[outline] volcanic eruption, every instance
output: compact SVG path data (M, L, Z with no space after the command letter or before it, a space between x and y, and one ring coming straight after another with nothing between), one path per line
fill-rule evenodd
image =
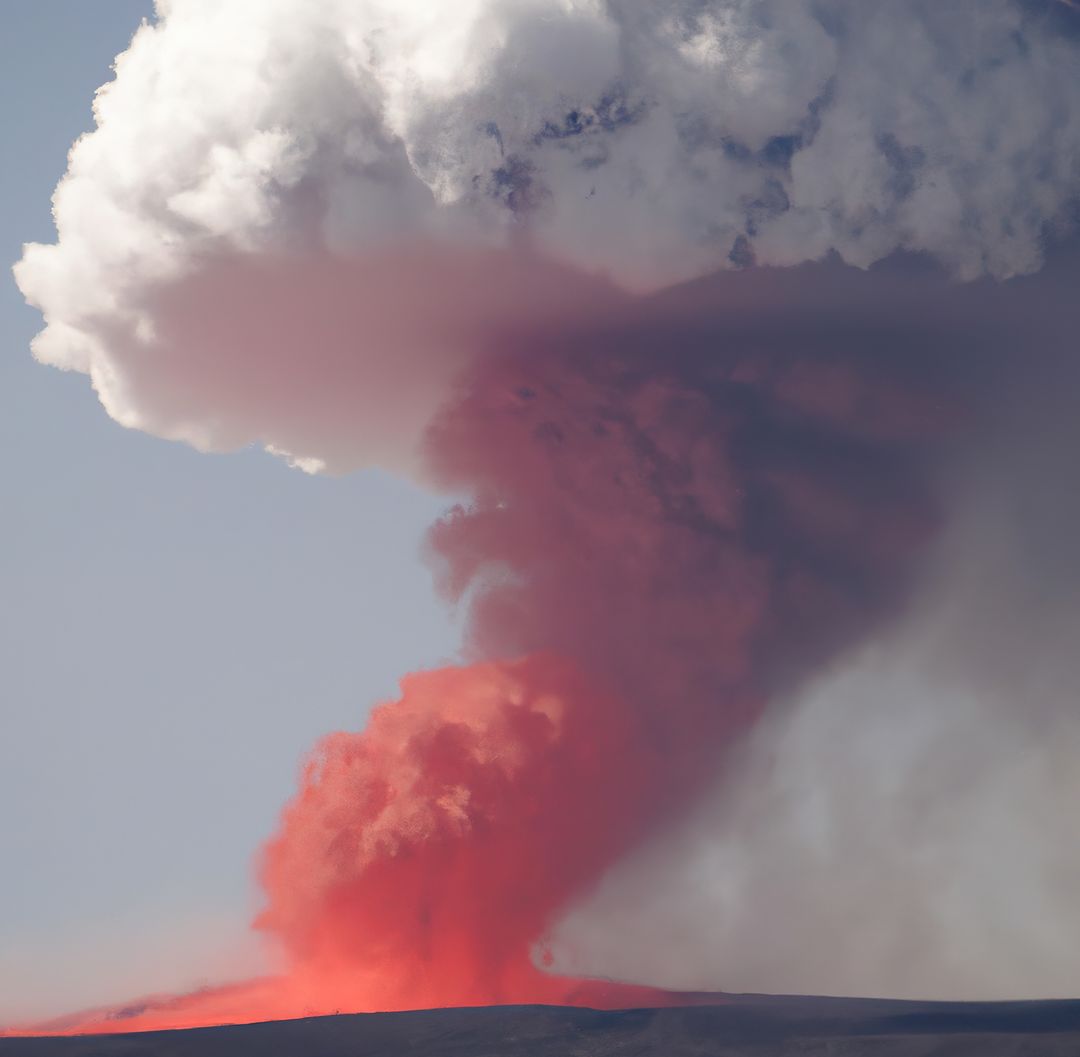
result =
M1080 157L1080 109L1067 87L1076 50L1036 4L983 3L984 35L970 36L955 5L907 3L870 15L856 3L477 2L455 10L424 3L159 0L157 22L142 27L97 101L98 130L77 143L56 199L58 245L28 247L17 279L48 322L34 349L40 360L88 372L108 412L123 423L214 451L257 442L312 473L387 465L452 498L428 539L439 590L468 613L460 666L413 673L358 733L332 733L317 746L257 865L265 901L256 923L285 953L283 974L68 1023L68 1030L130 1030L336 1011L533 1002L621 1005L680 1000L645 988L559 976L545 945L560 916L622 857L699 802L756 719L902 609L923 551L944 516L935 461L978 426L981 398L1007 339L986 284L960 295L931 269L855 271L903 249L934 255L963 279L1035 271L1048 227L1065 225ZM1006 108L1010 131L976 146L948 139L939 99L903 89L940 68L945 55L1000 102L1008 89L1072 101L1065 126L1028 125ZM907 65L875 69L892 30L908 41ZM958 80L941 86L973 108L978 95ZM973 123L1002 121L1000 109L970 113Z

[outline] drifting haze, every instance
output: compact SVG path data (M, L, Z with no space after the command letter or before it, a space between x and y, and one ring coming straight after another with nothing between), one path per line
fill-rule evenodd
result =
M677 988L965 998L1071 995L1080 922L1072 896L1080 864L1071 811L1078 790L1071 762L1080 746L1075 650L1080 574L1074 546L1080 515L1071 481L1079 439L1073 411L1079 392L1071 292L1078 274L1075 250L1034 280L954 288L930 276L858 275L841 268L721 277L673 294L683 326L662 328L658 339L690 356L703 338L715 366L731 343L810 352L807 392L827 374L828 350L855 349L865 368L898 355L938 395L937 414L914 427L934 455L929 472L943 507L944 532L929 552L903 619L800 688L782 690L766 717L729 758L727 772L699 810L624 862L555 930L555 965L565 972L594 973ZM647 588L623 574L606 594L615 612L607 619L572 605L552 627L562 650L595 658L606 631L623 636L637 599L649 616L631 641L655 640L642 653L620 662L628 692L685 700L701 662L724 663L733 592L712 588L685 541L664 551L688 625L665 600L660 579ZM858 538L883 541L905 513L885 501L903 494L893 482L877 499L880 523L857 523ZM504 643L520 621L537 622L536 590L524 606L479 614ZM630 363L650 341L639 318L609 340ZM641 562L641 525L613 550ZM878 429L906 420L870 404ZM778 549L789 561L806 552L788 535ZM708 618L692 608L697 597L722 600ZM649 656L657 637L673 667L666 669ZM695 303L716 313L688 326ZM595 503L627 513L596 488ZM826 622L830 609L819 597L812 612ZM833 518L828 533L841 543L843 522ZM846 647L858 647L860 635L846 626ZM649 679L671 678L658 694ZM665 437L660 416L650 436ZM792 660L790 640L779 656Z
M1071 482L1078 437L1058 426L1020 442L1024 456L1005 453L958 502L957 517L926 571L922 596L902 625L815 682L757 730L738 753L732 772L691 820L626 862L561 927L559 965L567 971L600 971L633 978L647 967L649 981L679 988L722 985L736 990L963 998L1029 998L1073 995L1080 920L1073 895L1080 868L1073 809L1079 795L1075 763L1080 747L1076 656L1078 575L1074 543L1080 524Z

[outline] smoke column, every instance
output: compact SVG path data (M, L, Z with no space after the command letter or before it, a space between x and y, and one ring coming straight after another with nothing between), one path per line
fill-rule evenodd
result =
M398 704L377 713L366 732L325 742L267 857L263 875L271 902L262 924L281 933L297 955L362 963L371 952L393 1003L452 1003L570 997L528 971L530 947L544 938L557 912L654 826L696 796L718 767L723 746L750 724L772 692L877 619L896 599L912 552L933 521L932 505L916 473L919 445L939 428L939 413L890 380L854 377L844 363L821 364L819 377L799 378L800 363L716 349L681 358L649 346L637 355L591 333L580 350L536 349L483 362L462 400L449 406L430 437L438 477L474 495L431 534L450 595L472 594L468 653L485 659L476 667L411 677Z
M951 360L965 397L961 444L940 449L935 478L946 518L921 560L917 583L903 613L833 665L822 667L729 752L724 771L696 808L625 859L559 923L552 946L564 971L597 972L683 989L717 985L731 990L963 999L1068 997L1075 992L1075 952L1080 923L1073 896L1080 855L1071 814L1077 797L1078 673L1075 652L1080 576L1075 540L1080 521L1073 484L1078 450L1075 287L1079 260L1075 245L1030 280L947 289L937 301L899 315L938 330L910 343Z
M1074 22L1050 5L980 2L976 35L963 5L901 3L871 15L856 4L476 2L454 10L426 3L163 0L97 99L98 130L76 144L55 200L59 243L28 247L16 278L47 319L34 351L45 362L86 372L116 420L213 451L257 442L311 473L383 464L463 499L430 533L439 587L469 612L463 667L413 674L360 734L336 733L319 745L258 866L267 901L258 922L286 955L281 977L133 1007L112 1020L84 1019L67 1028L124 1030L342 1010L541 1000L616 1005L669 1000L662 993L547 973L553 928L624 856L698 805L757 720L902 610L924 549L944 516L935 461L979 429L980 401L1010 336L986 286L958 295L940 274L854 271L906 249L934 255L956 278L1006 277L1038 270L1047 233L1068 228L1080 158Z

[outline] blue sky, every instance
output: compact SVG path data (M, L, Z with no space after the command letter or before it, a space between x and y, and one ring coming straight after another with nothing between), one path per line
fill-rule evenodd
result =
M8 275L0 284L0 471L4 516L0 566L0 856L0 1019L130 995L127 990L188 985L210 964L229 971L247 956L231 953L253 906L250 859L291 791L300 755L324 732L361 725L369 704L392 693L401 673L451 657L457 639L418 553L423 533L442 503L377 472L343 479L311 478L255 451L211 457L119 427L101 410L85 377L36 365L27 348L40 323ZM72 140L90 126L92 91L110 77L110 62L152 6L142 0L38 0L6 6L0 48L0 121L9 151L0 172L0 241L5 262L14 263L25 241L53 241L49 200Z

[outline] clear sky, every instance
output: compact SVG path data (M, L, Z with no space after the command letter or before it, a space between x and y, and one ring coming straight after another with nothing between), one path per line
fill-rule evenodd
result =
M442 504L398 481L375 473L343 479L311 478L257 451L211 457L118 426L100 409L86 378L34 364L27 346L41 323L7 274L0 284L0 484L4 514L0 575L0 1021L13 1014L59 1012L73 1004L126 997L149 988L188 985L212 964L226 964L253 907L250 859L292 790L300 756L322 733L360 726L369 704L393 692L401 673L451 656L457 640L418 554L423 532ZM92 91L110 77L110 63L151 8L150 0L35 0L5 5L0 40L0 118L7 154L0 171L0 254L10 266L26 241L53 241L49 200L73 139L91 126Z

